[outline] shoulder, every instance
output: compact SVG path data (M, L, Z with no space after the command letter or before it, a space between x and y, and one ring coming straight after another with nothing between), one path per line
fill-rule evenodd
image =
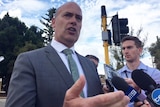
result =
M18 56L24 55L33 56L31 55L35 56L34 55L42 54L47 51L50 50L48 49L52 47L51 46L47 46L45 47L40 48L33 50L29 51L20 53Z
M48 46L47 46L45 47L44 47L37 49L25 52L20 53L17 57L16 60L17 61L22 61L26 60L24 61L31 60L29 61L34 60L38 60L42 59L43 56L46 56L46 53L50 50L47 48L52 48Z
M146 65L146 69L144 69L144 73L145 72L150 76L151 76L156 83L160 84L160 71L158 69L151 67L147 66L146 64L145 67Z
M156 68L151 67L147 66L147 72L152 75L156 74L160 76L160 71Z
M142 66L140 68L145 70L147 72L151 72L149 73L153 72L157 72L160 73L160 72L157 68L151 67L147 65L145 65L145 64L141 62L140 66Z

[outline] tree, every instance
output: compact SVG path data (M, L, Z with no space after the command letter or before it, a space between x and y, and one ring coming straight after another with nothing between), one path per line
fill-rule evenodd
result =
M0 63L0 77L2 77L3 84L2 82L2 84L6 86L4 90L7 91L8 85L12 71L14 63L18 54L22 52L32 50L44 46L44 40L42 36L43 31L39 29L35 26L31 26L30 28L26 27L26 25L17 18L14 18L10 17L8 13L2 18L4 19L0 19L0 56L4 56L5 59L1 62Z
M151 46L150 48L149 46L149 51L151 55L153 58L153 62L156 66L157 69L160 69L160 37L159 39L157 35L157 39L156 43L152 43Z
M53 6L53 8L49 9L45 15L47 16L42 16L42 19L40 21L45 27L43 30L43 31L45 34L44 35L46 45L47 44L51 41L53 37L53 33L54 31L51 25L53 23L51 22L54 15L55 15L56 10Z

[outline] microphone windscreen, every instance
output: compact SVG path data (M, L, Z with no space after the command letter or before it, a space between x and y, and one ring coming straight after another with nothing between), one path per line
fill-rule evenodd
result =
M138 69L137 69L133 71L131 76L134 81L138 86L144 90L149 90L151 87L152 86L156 87L156 82L146 73L142 70Z
M116 76L114 76L111 80L112 84L114 85L116 89L124 91L124 92L128 90L129 85L125 82L125 80L120 77Z
M130 98L130 102L137 101L138 101L140 100L136 98L139 96L139 93L132 87L128 85L126 81L122 78L117 76L114 76L111 80L112 84L114 85L116 89L121 90L126 94L124 95L126 95Z

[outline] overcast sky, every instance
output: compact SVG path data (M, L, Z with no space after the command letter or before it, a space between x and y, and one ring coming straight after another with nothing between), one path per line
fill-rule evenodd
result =
M80 38L79 39L75 46L76 51L85 56L85 55L90 54L96 55L100 60L99 66L98 67L98 71L100 74L104 74L103 64L105 63L104 54L104 50L102 38L101 21L101 6L104 5L106 6L108 28L110 29L111 27L110 23L111 17L118 13L119 18L128 18L129 24L128 23L129 28L133 28L134 30L134 36L141 27L143 28L143 32L141 34L141 39L145 38L143 37L147 35L148 35L148 40L146 46L149 46L156 41L156 36L159 36L160 32L160 1L158 0L0 0L0 18L4 18L2 17L7 13L5 12L9 12L9 15L13 17L17 17L28 26L34 25L42 28L43 26L39 21L41 18L41 16L45 16L47 10L53 7L56 8L60 6L62 4L67 1L74 1L78 3L82 9L83 13L83 21L82 25L83 25ZM143 63L144 61L147 65L152 66L151 59L147 54L142 60ZM111 60L110 58L110 62L114 62Z

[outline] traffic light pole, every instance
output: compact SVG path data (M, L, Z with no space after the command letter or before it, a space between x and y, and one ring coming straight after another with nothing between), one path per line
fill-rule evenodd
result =
M106 81L105 79L106 83L106 84L109 90L109 92L113 92L114 90L113 84L111 82L112 75L111 72L113 71L111 67L110 66L109 57L109 53L108 49L109 45L109 35L107 29L107 17L106 13L105 6L101 6L101 11L102 25L102 37L104 49L105 55L105 64L104 65L105 73Z
M104 41L103 43L105 55L105 62L108 66L110 64L109 60L108 47L108 45L109 47L108 42Z
M109 55L108 46L109 48L108 40L107 27L107 17L106 13L105 6L101 6L101 12L102 26L102 37L104 50L105 58L105 62L108 66L110 64L109 59Z

